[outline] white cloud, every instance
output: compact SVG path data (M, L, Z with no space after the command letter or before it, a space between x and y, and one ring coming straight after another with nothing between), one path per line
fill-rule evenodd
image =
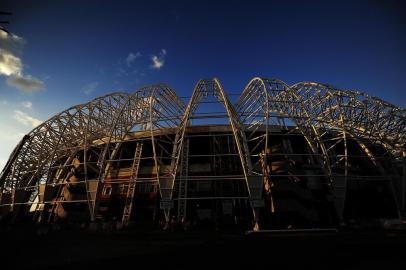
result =
M0 158L0 171L2 171L7 161L6 159L2 158Z
M18 121L16 119L15 115L20 118L24 118L24 114L16 113L15 110L19 110L22 111L26 110L21 103L16 103L1 96L0 99L0 129L1 127L0 138L1 143L0 150L0 171L8 159L10 154L20 139L32 129L32 125L28 121L28 125L22 124ZM29 116L34 117L31 113L28 113ZM24 99L27 101L29 99Z
M157 69L159 70L164 64L164 59L162 59L157 56L152 56L152 59L153 63L152 68Z
M25 101L21 102L21 105L26 108L28 109L32 109L32 102L28 101Z
M6 76L8 85L16 88L25 92L32 92L45 89L44 82L30 75L24 75L23 70L24 65L23 64L21 58L17 55L21 53L21 49L24 43L25 43L23 39L14 34L8 34L3 31L0 31L0 75Z
M42 90L46 89L45 88L43 81L29 75L25 75L27 76L12 76L8 77L6 81L8 85L16 88L25 92L34 92Z
M48 74L44 74L42 77L44 81L47 81L51 79L51 76Z
M85 95L89 95L94 92L99 85L99 83L97 82L94 82L90 83L82 88L83 92Z
M142 56L143 55L139 52L138 52L135 54L131 52L130 52L126 59L126 62L127 66L131 66L132 63L138 58Z
M32 117L22 111L16 110L14 112L14 119L26 126L30 126L34 128L42 123L42 121L33 117Z
M166 49L162 49L159 55L153 55L151 58L153 64L150 66L154 69L158 70L162 68L164 66L165 62L165 57L167 53Z
M21 41L24 40L20 37L16 35L11 33L11 34L8 33L4 31L1 31L0 34L0 39L5 40L11 39L15 41Z
M7 128L3 128L1 133L0 134L0 141L2 142L2 146L0 149L0 171L1 171L7 162L10 154L11 153L13 149L25 134L25 133L17 131L14 126L7 126Z
M119 67L118 66L116 73L116 75L120 77L125 76L129 75L128 74L128 71L127 73L126 69Z
M1 47L6 50L10 52L17 53L21 52L22 48L25 43L24 39L14 34L7 34L6 32L2 31L0 31L0 35Z
M10 52L1 48L0 49L0 74L2 75L9 76L13 75L16 76L20 76L22 73L22 68L23 68L22 64L21 59L17 57Z

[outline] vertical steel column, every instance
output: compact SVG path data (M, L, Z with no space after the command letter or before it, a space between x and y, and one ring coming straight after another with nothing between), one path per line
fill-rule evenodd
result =
M123 225L126 226L128 225L131 218L132 210L135 196L136 186L139 168L140 168L141 159L143 146L143 141L139 141L136 145L136 150L134 156L132 168L128 186L126 198L124 207L123 211L122 220Z
M178 206L178 211L177 222L181 222L185 221L186 217L187 202L188 182L188 173L189 157L188 159L189 153L189 139L186 139L182 152L180 174L178 179L179 183Z

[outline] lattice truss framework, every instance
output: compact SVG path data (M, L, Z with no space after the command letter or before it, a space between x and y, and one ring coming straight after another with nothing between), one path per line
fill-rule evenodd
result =
M325 84L310 82L298 83L290 86L280 80L255 77L247 85L236 103L232 105L218 79L200 80L196 86L187 106L169 86L161 84L145 87L132 94L124 93L114 93L96 98L88 103L72 107L54 116L34 129L22 139L11 155L0 176L0 195L11 194L11 205L15 207L25 203L33 203L34 194L38 194L38 186L43 183L47 186L64 185L59 179L70 172L70 164L80 150L83 154L84 177L91 220L96 218L99 194L106 177L109 173L117 156L121 144L132 131L150 132L149 139L152 145L156 179L159 185L159 190L163 203L172 201L175 180L179 172L178 166L185 140L185 132L190 123L190 119L199 104L209 95L213 95L225 108L237 148L251 203L254 209L259 206L264 186L268 184L270 173L265 165L270 154L266 150L270 140L269 129L272 124L284 127L288 133L292 131L288 126L294 126L305 138L316 162L322 166L324 175L330 182L330 187L336 196L338 213L342 215L346 185L349 179L347 139L351 138L357 142L371 162L383 171L380 159L383 157L404 163L406 156L406 113L404 109L358 91L341 90ZM155 129L176 128L175 136L154 137ZM381 145L384 151L379 153L380 158L370 148L371 144ZM340 155L334 150L339 144L344 146ZM255 132L263 127L266 131L260 136ZM170 203L164 207L167 219ZM4 206L6 200L0 200ZM404 197L401 206L405 206Z

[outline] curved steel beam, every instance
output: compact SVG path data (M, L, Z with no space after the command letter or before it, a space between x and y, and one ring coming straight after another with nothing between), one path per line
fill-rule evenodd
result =
M103 140L105 144L103 152L100 161L100 168L97 192L100 192L104 180L108 174L112 163L115 159L120 147L121 143L129 133L135 129L139 131L149 131L153 152L153 157L155 165L155 172L158 183L161 196L165 201L168 197L167 192L173 190L173 184L170 180L170 173L164 164L163 160L165 157L157 154L158 150L164 149L163 144L172 143L173 139L166 135L166 143L154 137L154 133L156 129L177 127L184 109L184 103L169 86L162 84L158 84L145 87L130 95L118 115L109 129L108 136ZM97 207L94 207L92 216L96 216ZM166 152L167 157L166 158L170 160L172 154ZM95 199L99 198L99 194L95 194Z
M371 97L364 93L358 91L340 90L324 84L309 82L294 84L292 87L297 93L303 97L307 107L314 117L317 123L325 125L326 128L344 128L354 136L371 140L384 146L388 152L396 156L401 156L406 144L406 111L403 109L374 97ZM341 126L340 125L341 117L343 120Z
M396 156L400 152L397 145L388 137L401 137L396 135L396 131L402 133L401 129L397 131L384 129L384 125L379 125L382 117L386 123L390 119L395 119L399 122L395 125L388 125L400 128L404 128L404 120L400 117L385 117L384 114L392 115L393 111L388 112L380 106L386 106L394 109L394 105L385 104L375 100L363 93L354 91L344 90L338 90L331 86L323 84L311 82L297 83L292 87L298 94L303 97L303 103L312 116L313 124L322 130L336 133L342 139L336 139L333 144L330 140L326 140L325 144L328 145L330 160L334 160L332 156L336 154L336 147L342 140L344 149L338 160L331 163L331 167L335 167L343 160L344 175L333 174L336 197L336 202L338 215L342 220L346 195L346 189L349 176L349 151L347 142L348 137L357 143L365 155L380 172L382 176L384 171L381 165L372 152L363 142L365 139L381 145L392 155ZM389 134L395 132L394 136ZM379 103L378 107L375 102Z
M77 105L59 113L35 128L28 134L29 138L24 144L13 164L13 170L6 174L2 173L1 182L2 189L35 189L37 182L41 180L43 183L47 183L50 170L54 165L54 161L62 158L73 152L68 150L73 147L80 147L83 143L83 136L90 136L87 134L92 134L93 139L98 138L104 131L104 124L111 116L106 114L105 120L99 119L92 122L98 126L91 131L87 132L84 129L86 125L85 121L88 115L83 115L84 111L91 107L101 106L103 100L114 99L128 94L122 93L113 93L95 99L86 104ZM111 102L105 102L103 111L113 110L114 106Z
M199 105L207 96L212 95L224 106L233 134L241 164L251 204L254 211L254 216L255 224L254 229L258 228L258 206L262 199L263 181L261 176L254 175L245 132L238 115L231 103L228 99L218 79L215 78L211 80L200 80L197 84L184 114L175 136L175 142L173 150L172 163L172 181L174 182L176 177L178 165L183 146L187 126L189 126L191 117Z
M0 192L35 188L39 182L48 183L60 166L58 163L83 150L85 177L85 181L94 180L102 183L120 146L126 135L135 129L149 131L153 150L156 173L162 199L171 201L174 183L185 134L191 116L201 101L208 95L214 95L225 108L229 119L251 200L259 197L262 190L254 176L264 176L264 169L256 163L252 164L252 156L261 154L268 144L269 138L269 122L272 117L286 118L293 122L307 141L312 152L327 171L326 175L331 175L333 145L324 141L324 133L335 132L347 143L348 138L354 139L374 164L380 166L373 154L366 146L364 140L382 145L390 157L404 158L406 141L406 110L379 99L358 91L340 90L328 85L310 82L297 83L291 87L279 80L255 77L248 83L234 109L217 79L199 81L186 108L182 100L176 96L175 92L165 85L156 85L143 88L131 95L126 93L114 93L99 97L87 103L74 106L52 117L31 131L21 145L17 146L15 155L0 175ZM96 165L97 179L88 179L88 169L92 167L88 160L88 152L95 143L103 149L97 153L98 161ZM155 137L154 130L163 128L177 128L175 137ZM256 130L265 125L265 134L259 138L254 136ZM255 146L250 150L247 143L255 141ZM97 199L88 197L89 204ZM349 166L346 159L344 168ZM172 152L168 151L168 147L172 147ZM170 165L165 161L170 159ZM90 191L87 184L88 196ZM349 156L345 151L344 156Z
M320 132L312 123L311 116L306 108L302 104L301 97L296 94L286 83L277 79L269 79L256 77L250 81L237 103L237 107L248 128L254 125L258 126L263 124L264 120L258 122L258 118L261 113L267 122L272 117L287 119L293 123L306 140L315 158L326 170L325 174L330 179L331 172L326 151L322 142ZM260 102L251 101L251 105L247 106L247 101L258 95L258 92L263 93L262 96L267 98L266 103L263 103L263 98L259 99ZM319 153L320 148L322 152L321 156ZM255 120L259 123L254 123Z

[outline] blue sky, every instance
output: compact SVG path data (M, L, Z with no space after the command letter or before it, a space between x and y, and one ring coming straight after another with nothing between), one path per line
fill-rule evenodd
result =
M218 77L228 92L239 93L253 76L276 77L290 84L302 81L315 81L329 83L340 88L357 89L406 108L404 89L406 82L406 9L401 1L240 1L233 3L229 1L67 1L3 1L0 5L0 11L11 11L13 15L0 17L11 22L7 27L12 35L0 36L0 144L0 169L4 166L9 154L22 135L29 132L35 125L70 106L88 101L96 96L116 91L133 91L146 84L165 82L172 86L180 96L189 96L199 78Z

